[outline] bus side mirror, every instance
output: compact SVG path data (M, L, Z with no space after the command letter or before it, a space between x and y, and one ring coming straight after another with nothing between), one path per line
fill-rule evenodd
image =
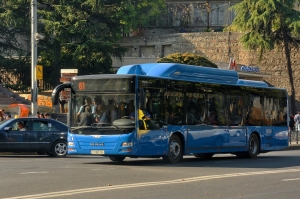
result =
M55 87L53 91L51 97L53 106L54 105L58 105L59 99L59 95L60 91L64 90L66 88L71 88L71 84L69 83L63 83L65 84L61 84Z
M140 88L139 91L139 109L144 110L146 109L146 97L145 92L143 88Z

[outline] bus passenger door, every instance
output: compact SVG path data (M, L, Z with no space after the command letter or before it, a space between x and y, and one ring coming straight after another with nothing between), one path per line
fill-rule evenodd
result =
M138 121L138 132L139 152L139 156L147 155L147 156L151 155L155 156L156 155L163 155L166 150L167 146L168 138L166 129L162 128L160 128L158 123L150 118L145 118L145 113L141 110L139 108L138 113L139 114Z

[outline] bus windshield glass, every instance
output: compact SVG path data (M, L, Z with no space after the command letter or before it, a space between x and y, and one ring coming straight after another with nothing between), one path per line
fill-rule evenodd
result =
M72 106L71 111L72 109L71 118L71 127L77 127L77 129L81 127L91 127L108 126L109 124L113 124L114 121L120 119L130 119L129 117L132 112L134 112L135 98L135 94L122 94L118 93L112 94L87 94L85 93L83 94L78 93L72 97Z

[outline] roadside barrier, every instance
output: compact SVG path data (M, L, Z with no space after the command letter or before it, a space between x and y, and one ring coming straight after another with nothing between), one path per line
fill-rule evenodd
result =
M289 130L289 141L291 145L291 142L296 142L297 145L299 142L299 130Z

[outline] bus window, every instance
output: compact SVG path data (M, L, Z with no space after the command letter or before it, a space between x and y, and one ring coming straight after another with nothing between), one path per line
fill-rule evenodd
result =
M227 101L228 122L228 125L231 126L243 126L245 123L245 116L246 112L244 107L246 106L247 102L247 98L248 98L243 91L238 88L233 88L235 89L230 89L228 94Z
M164 103L165 101L164 108L165 106L164 120L166 123L175 125L182 124L183 122L183 94L182 92L174 91L170 90L172 89L168 89L164 94Z

